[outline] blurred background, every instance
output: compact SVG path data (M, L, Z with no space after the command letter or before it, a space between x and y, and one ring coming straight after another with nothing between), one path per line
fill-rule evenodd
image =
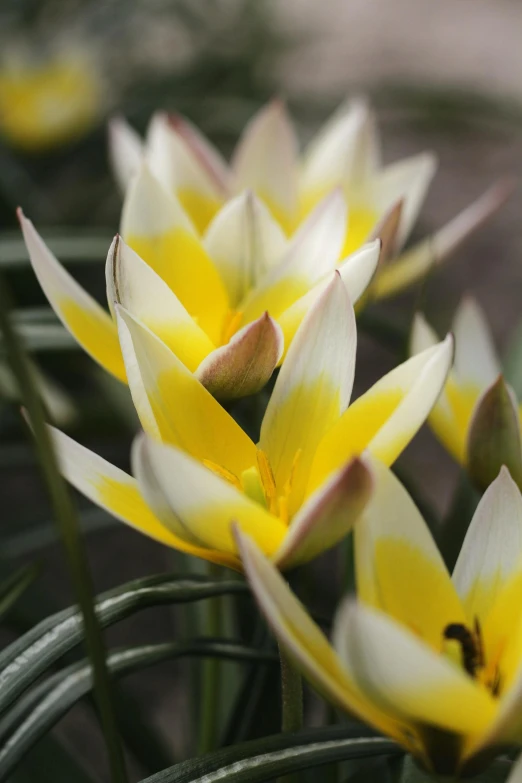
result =
M345 96L366 92L377 108L387 162L431 148L441 164L415 232L421 237L444 222L504 174L522 174L522 4L516 0L272 0L0 0L0 270L8 281L16 306L15 317L52 393L54 420L75 438L122 467L128 467L128 448L137 425L126 390L111 380L72 344L50 311L31 270L16 225L15 208L21 205L79 281L104 301L104 257L118 224L121 201L107 162L106 127L108 117L122 113L142 132L156 107L185 113L228 154L247 118L274 94L285 96L304 141ZM27 434L21 423L15 389L0 354L0 505L2 509L0 571L5 577L22 562L41 562L42 576L4 619L5 640L73 600L64 562ZM427 316L443 335L463 292L473 292L485 309L500 349L506 349L521 317L522 269L522 200L519 188L506 207L440 270L422 291ZM97 592L131 579L176 567L175 556L110 519L78 497ZM147 674L125 680L125 698L136 700L137 710L123 709L139 735L142 720L154 727L167 759L182 751L185 726L180 665L164 664ZM84 774L98 773L101 743L90 708L80 703L56 729L51 750L43 743L27 758L19 776L56 779L51 761L80 754ZM450 506L459 471L425 427L398 465L405 476L414 474L424 496L442 518ZM174 613L158 608L112 630L108 637L115 644L163 640L176 632ZM360 337L356 395L398 362L398 355L365 333ZM415 290L380 307L379 315L406 328L419 294ZM135 779L154 770L138 747L133 760ZM329 610L340 595L333 581L320 603Z

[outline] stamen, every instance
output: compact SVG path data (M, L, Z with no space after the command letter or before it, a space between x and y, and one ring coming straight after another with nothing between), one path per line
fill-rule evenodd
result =
M258 448L256 453L259 473L269 508L272 513L277 513L276 504L276 485L273 473L269 462L268 457L264 451Z
M238 489L242 490L241 482L237 476L233 473L224 467L219 465L213 461L206 459L201 460L205 466L214 473L222 478L226 480Z
M289 476L283 488L283 491L286 497L288 498L291 492L295 476L295 473L302 454L302 449L298 449L294 457L290 471Z

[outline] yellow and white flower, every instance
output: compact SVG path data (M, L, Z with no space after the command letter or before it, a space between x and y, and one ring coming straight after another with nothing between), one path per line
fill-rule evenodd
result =
M228 202L217 214L201 239L176 198L166 191L144 164L129 188L123 209L121 233L109 250L106 270L108 303L114 316L114 302L122 305L164 341L183 363L217 398L228 399L255 393L266 383L288 349L301 320L324 289L328 276L336 268L345 232L346 209L341 191L333 191L316 207L289 241L262 202L247 191ZM122 381L127 379L115 320L60 265L30 223L20 212L21 225L33 267L46 296L60 319L80 344L102 366ZM369 284L377 266L381 242L376 239L348 257L337 268L352 301L356 302Z
M225 201L246 189L251 189L266 206L286 234L292 234L315 206L335 188L341 188L348 204L348 221L340 259L377 235L386 238L386 264L382 266L372 288L372 295L378 298L388 297L424 276L432 266L447 258L461 242L501 206L513 186L506 182L499 183L432 236L403 253L403 247L416 220L436 168L434 154L424 153L383 166L375 116L365 101L359 99L343 104L312 140L300 158L296 133L283 103L276 99L261 109L248 123L228 164L207 139L191 123L179 116L157 111L150 122L144 142L122 118L114 118L109 129L110 155L116 179L124 193L144 160L167 191L176 196L185 208L199 232L203 233Z
M368 499L371 487L367 470L357 458L366 450L389 464L394 461L422 424L440 392L452 360L452 338L395 368L348 408L353 384L356 346L355 315L339 272L335 272L299 327L279 375L262 423L257 446L161 339L120 304L115 307L127 376L134 402L146 435L139 437L132 452L135 480L55 430L55 442L64 475L74 486L103 508L146 534L176 548L234 568L241 567L230 526L234 521L254 538L263 551L282 569L307 561L342 538L351 527Z
M101 78L92 59L79 47L56 50L42 60L26 47L19 46L4 53L0 69L0 134L13 146L32 151L36 151L64 143L79 137L89 130L100 116L104 102Z
M430 771L449 776L473 774L509 745L522 745L522 614L520 598L522 583L522 496L505 468L485 493L472 520L451 578L427 527L407 492L387 468L372 460L375 491L354 529L357 599L347 599L338 612L333 630L333 648L250 537L236 531L244 569L266 619L295 663L328 699L397 740Z
M455 339L455 355L453 368L449 375L445 388L429 417L429 422L434 432L455 459L462 465L466 464L468 439L471 424L478 405L483 395L497 380L502 371L501 366L484 313L476 301L468 296L461 303L456 312L451 329ZM411 353L414 355L437 343L438 337L421 314L416 314L411 337Z

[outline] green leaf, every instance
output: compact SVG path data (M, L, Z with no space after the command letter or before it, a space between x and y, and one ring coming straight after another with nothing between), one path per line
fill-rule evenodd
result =
M376 736L360 725L348 726L343 726L308 729L290 734L281 734L247 742L180 763L146 779L143 783L216 783L221 780L230 783L261 783L286 774L349 759L401 754L401 748L391 740ZM365 736L360 736L361 730L365 732Z
M83 625L81 615L75 608L69 608L43 621L10 645L0 653L0 714L54 662L83 639ZM96 614L101 628L107 627L147 607L164 604L191 602L228 593L247 592L247 585L236 581L211 581L193 576L177 579L171 575L161 575L134 581L99 596L96 603Z
M94 779L59 740L51 735L39 742L30 752L10 778L10 783L56 783L94 783Z
M43 235L46 242L54 254L63 262L98 262L103 265L111 240L111 232L93 232L89 234L76 232L72 235L70 229L63 229L62 233L47 234ZM29 265L30 261L25 244L18 234L3 234L0 238L0 267L5 268L16 267L20 265Z
M86 660L82 660L42 682L20 699L0 722L0 738L2 742L8 733L15 729L0 751L0 779L5 779L35 743L57 723L81 697L90 692L93 686L92 668ZM107 665L112 677L121 677L162 661L188 656L218 658L226 660L262 663L277 663L277 656L273 653L262 652L227 640L202 640L185 643L166 643L126 649L112 653L107 659Z
M41 570L39 564L30 564L21 568L13 574L0 583L0 618L3 618L22 595L36 579L39 575Z
M91 576L83 541L69 490L60 472L57 459L46 422L45 410L28 360L9 315L11 307L4 281L0 281L0 326L9 361L30 420L41 471L49 496L64 548L69 568L69 574L80 609L86 648L93 666L94 689L112 777L114 783L126 783L127 779L123 750L114 714L111 696L111 688L106 666L104 641L95 611Z

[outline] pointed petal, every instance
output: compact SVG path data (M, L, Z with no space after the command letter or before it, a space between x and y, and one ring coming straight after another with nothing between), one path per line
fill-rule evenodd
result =
M126 195L122 216L121 233L126 242L168 285L189 313L207 334L214 344L220 344L224 317L228 309L228 297L218 272L206 253L187 216L176 199L163 188L146 166L142 166L139 173L133 181Z
M127 122L124 117L116 116L110 120L108 128L109 158L115 179L121 193L125 192L132 178L138 171L142 162L144 154L144 145L139 135Z
M356 347L356 329L354 312L343 284L338 273L334 273L331 282L305 318L298 331L277 380L261 425L260 448L266 452L275 477L276 486L283 488L287 483L291 484L290 517L301 503L306 481L315 450L324 434L337 420L349 402L353 383Z
M338 268L339 273L351 301L355 305L368 287L374 275L378 265L381 246L380 241L377 239L361 248L343 261ZM285 352L288 350L298 328L309 309L325 290L328 284L328 277L317 284L281 314L277 320L283 332L284 338Z
M228 291L230 304L234 308L277 262L283 258L287 242L284 233L267 208L251 191L245 191L227 203L218 213L208 228L204 241L205 249L217 268Z
M484 313L476 301L468 295L461 302L454 318L453 329L455 340L455 357L454 370L458 379L459 383L474 386L478 391L482 391L496 380L501 372L501 366L494 345L490 329Z
M380 239L381 243L381 252L380 261L381 265L385 265L390 257L394 254L397 243L397 237L400 225L403 206L403 200L401 199L394 204L385 214L378 223L371 234L370 239Z
M193 320L174 293L152 268L147 264L120 238L116 236L109 251L106 268L107 293L110 306L119 303L158 336L178 357L192 373L215 347L203 330Z
M292 125L282 101L274 100L258 112L247 125L233 155L232 165L236 192L251 188L265 202L281 225L287 230L293 227L297 216L298 199L297 170L298 161L297 140Z
M218 162L218 153L214 150L210 151L210 145L196 130L180 117L169 115L164 112L156 112L151 121L146 138L147 157L151 170L168 192L175 193L190 216L201 234L219 208L227 190L226 184L221 178L224 173Z
M346 206L341 191L337 190L329 194L313 211L293 237L279 263L270 270L265 277L240 306L244 323L254 320L266 310L275 319L319 281L335 269L339 258L345 234L346 220Z
M503 466L497 478L485 492L477 508L467 532L453 575L454 584L465 606L469 618L477 618L483 624L500 591L519 567L519 562L522 557L522 497L508 470Z
M496 712L496 703L486 690L473 681L464 671L423 643L405 628L384 614L351 600L347 600L339 611L334 628L334 645L341 659L351 674L356 684L376 708L415 727L427 725L464 735L478 735L486 730Z
M305 152L301 180L301 186L304 196L304 206L305 212L327 192L338 185L342 185L349 197L352 190L362 186L378 170L380 154L375 117L365 100L357 99L340 107L312 140Z
M187 553L229 566L231 560L220 554L191 545L165 527L153 513L141 495L136 481L126 473L76 442L55 428L49 427L60 464L61 473L74 487L91 501L134 529L163 544Z
M253 540L239 530L235 530L238 547L246 577L262 612L273 632L297 666L313 684L328 700L374 725L389 735L397 737L399 733L396 724L365 701L357 691L326 638L291 591L280 573L259 550Z
M198 459L211 461L238 476L256 462L256 452L254 444L233 419L161 340L120 306L117 306L118 327L128 374L130 390L144 429L164 441L175 444Z
M499 210L512 193L513 187L511 180L501 180L434 234L405 251L401 256L381 270L373 292L376 298L386 298L407 287L425 276L432 267L440 264L453 254L467 239Z
M229 343L215 350L206 357L197 369L196 376L200 382L217 399L234 399L253 394L261 390L269 380L282 355L284 342L281 330L277 323L266 313L256 321L247 325L233 336Z
M429 416L429 422L437 436L452 455L460 464L464 464L466 453L469 424L472 412L478 398L475 392L470 394L458 384L453 369L448 375L446 384L443 389ZM413 324L410 346L410 355L416 355L438 343L439 338L420 313L416 313Z
M290 568L309 561L336 544L353 528L370 497L373 483L370 471L361 461L356 459L351 462L332 477L330 481L314 493L292 520L285 538L274 558L275 564L281 569Z
M183 140L196 160L205 171L208 177L212 180L217 191L224 197L229 193L230 181L230 173L228 165L224 158L215 146L188 119L178 114L170 113L168 119L170 126L177 136ZM186 180L184 184L190 184Z
M480 491L484 491L496 478L502 466L508 468L515 482L522 487L522 458L521 425L517 401L511 389L500 375L488 390L480 397L473 411L469 427L466 454L466 465L469 476Z
M307 494L319 486L330 474L352 457L361 454L366 448L375 457L388 465L392 464L416 433L425 420L443 388L453 357L453 338L449 335L444 341L403 363L386 375L349 407L340 419L327 433L319 445L311 470Z
M205 467L181 450L144 437L135 449L133 466L141 491L165 525L169 525L172 513L178 519L188 538L204 547L235 556L237 551L231 528L233 521L254 538L265 553L271 555L277 550L286 533L286 527L283 522L227 481ZM158 497L158 486L161 493Z
M384 214L399 200L403 201L400 226L397 235L397 248L401 247L409 236L424 201L428 188L435 173L438 162L432 153L422 153L386 166L376 177L374 184L374 202L380 214Z
M466 622L466 616L441 555L421 515L407 492L389 468L375 460L370 463L375 477L375 489L354 530L357 595L362 602L382 611L410 629L429 646L440 653L443 629L450 623Z
M125 381L125 371L118 340L117 329L110 316L69 274L51 252L35 229L31 221L19 210L18 214L24 238L34 271L43 290L52 307L64 325L84 349L105 369L114 375L120 380Z

